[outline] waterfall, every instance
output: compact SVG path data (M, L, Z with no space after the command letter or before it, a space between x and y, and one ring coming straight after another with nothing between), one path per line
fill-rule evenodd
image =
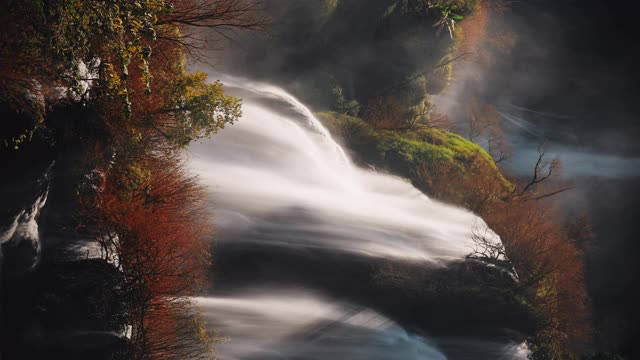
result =
M230 240L293 247L319 247L383 257L397 257L435 262L462 258L470 252L470 234L473 227L485 223L471 212L429 199L405 180L391 175L375 173L352 166L345 153L309 109L283 90L269 85L246 83L243 87L243 117L235 124L225 129L213 138L191 146L191 164L204 182L210 187L214 200L220 241ZM280 103L265 105L259 101L266 99L278 98Z
M201 141L189 147L190 165L209 189L214 210L218 244L250 249L257 247L301 252L317 250L349 257L410 261L442 266L450 261L463 259L470 251L470 237L473 226L483 226L483 220L468 211L429 199L405 180L391 175L372 172L354 166L342 148L306 106L284 90L271 85L226 77L224 81L227 91L243 98L243 116L237 123L224 129L211 139ZM228 290L225 294L196 299L208 320L229 341L216 347L223 359L258 359L303 358L384 359L442 359L446 358L430 340L408 333L392 321L369 309L327 298L308 288L283 289L273 284L263 284L256 280L249 288Z
M329 301L305 292L293 291L272 291L255 294L244 294L234 297L198 298L197 302L205 311L205 315L214 317L215 328L230 339L224 342L215 347L224 360L248 359L336 359L380 360L397 359L419 359L442 360L447 359L431 342L422 337L410 334L388 319L370 310Z

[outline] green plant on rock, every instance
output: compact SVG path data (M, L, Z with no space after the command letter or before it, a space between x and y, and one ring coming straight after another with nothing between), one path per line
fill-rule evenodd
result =
M329 129L341 135L346 143L355 153L357 160L388 170L415 181L418 170L424 167L430 169L438 168L442 166L453 169L458 173L472 176L475 171L474 166L479 164L496 180L497 186L502 189L510 189L511 185L499 172L490 156L480 146L453 133L435 128L424 128L412 131L399 131L375 128L370 124L358 118L341 114L324 112L317 115L323 121Z

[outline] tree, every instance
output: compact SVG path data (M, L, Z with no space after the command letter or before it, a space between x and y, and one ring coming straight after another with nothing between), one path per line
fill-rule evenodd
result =
M568 186L559 186L553 180L559 169L559 162L555 160L545 161L545 147L541 146L532 177L518 186L508 186L497 177L495 168L481 158L471 159L471 165L466 170L450 164L435 164L417 169L415 179L418 186L434 197L460 205L475 212L483 218L487 225L474 228L472 233L473 247L468 257L482 260L513 272L518 280L518 289L535 311L538 319L538 327L534 336L529 340L534 359L561 358L581 350L590 337L589 306L584 283L584 268L581 244L589 239L590 226L582 217L564 224L558 220L561 216L559 211L550 200L552 196L568 189ZM500 237L501 243L496 243L494 233Z
M173 2L172 11L159 17L158 23L159 27L158 39L178 44L193 60L205 63L209 61L208 51L218 49L218 38L231 39L232 34L236 31L262 31L269 21L263 14L261 0L178 0Z
M150 62L153 72L153 86L148 93L140 75L143 70L139 68L131 68L131 80L128 85L130 91L131 117L113 117L106 119L115 139L121 142L121 156L133 156L152 148L161 151L171 151L185 147L192 141L212 135L229 124L233 124L241 115L241 99L225 95L222 83L218 81L209 82L206 73L198 72L191 74L184 70L184 55L177 44L164 42L156 45L156 52ZM108 97L103 106L112 108L111 112L116 112L119 103Z
M565 186L555 187L550 190L544 188L542 185L547 184L558 174L561 168L560 160L557 158L550 160L545 159L547 143L543 141L538 146L538 157L534 166L533 173L530 180L524 184L517 195L529 199L537 200L549 197L571 189L571 186Z
M131 358L140 359L150 356L157 359L186 358L198 349L198 338L190 324L194 315L190 298L207 285L207 272L210 261L210 238L209 214L205 206L203 189L197 185L195 178L186 175L184 168L176 158L166 157L160 158L146 158L138 166L146 171L131 171L129 166L124 170L117 168L123 164L114 163L111 173L119 175L105 177L101 186L97 187L93 196L87 199L87 203L94 205L84 213L97 227L100 235L98 239L104 251L102 257L116 262L125 279L124 298L127 304L128 323L133 325Z
M358 116L360 109L360 105L356 99L346 100L342 86L337 85L332 89L332 93L335 102L334 109L340 113L352 116Z
M513 146L507 139L503 131L501 126L496 126L491 128L490 128L487 134L487 146L486 150L492 157L497 165L499 165L509 161L512 155L513 150Z
M208 82L205 73L188 74L186 70L187 54L200 45L193 36L202 29L222 34L223 30L243 29L256 30L261 22L256 2L233 0L148 0L88 1L61 0L57 1L0 1L0 17L4 29L0 36L0 102L16 112L27 110L29 116L12 116L18 122L26 119L42 127L47 126L47 113L55 105L62 112L82 109L84 123L73 134L73 149L81 145L88 154L84 164L91 171L80 191L82 222L100 244L104 259L115 263L124 280L122 290L126 308L122 314L132 326L132 359L186 358L204 353L194 346L206 338L202 325L194 324L193 305L189 299L207 285L206 275L209 268L211 228L203 191L181 163L176 150L199 138L209 136L241 116L241 100L225 95L220 81ZM35 125L25 121L24 124L11 124L6 146L15 145L29 137ZM49 129L56 142L66 134L67 124ZM60 142L48 146L66 148L64 137Z
M184 74L175 78L170 91L172 95L166 107L160 110L162 114L168 114L174 119L173 124L167 124L163 132L179 146L184 147L194 140L204 137L209 137L228 124L233 124L241 115L241 103L240 99L224 95L224 91L220 82L206 83L207 73L197 72L193 74Z
M578 349L588 340L590 330L588 300L584 286L582 254L574 239L560 227L555 219L557 213L550 204L543 202L531 202L520 199L514 199L508 202L498 203L484 211L482 215L489 227L499 235L504 247L504 253L516 272L522 289L538 314L540 327L532 343L534 355L544 353L553 358L559 358L570 352ZM484 242L476 240L476 245L483 249Z

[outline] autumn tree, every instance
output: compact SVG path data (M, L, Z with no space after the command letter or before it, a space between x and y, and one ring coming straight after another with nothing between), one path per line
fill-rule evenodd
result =
M515 185L500 180L491 164L479 158L471 159L472 165L465 169L449 164L436 163L417 169L415 178L418 186L434 197L460 205L475 212L483 218L487 225L474 228L472 234L473 245L468 256L508 269L518 280L517 291L523 294L537 314L538 329L529 341L533 359L560 358L582 351L590 336L589 305L585 288L582 244L589 239L590 229L588 221L581 217L562 222L563 216L552 200L554 196L571 188L559 178L560 164L557 159L547 159L546 146L541 145L531 176L512 180ZM500 237L501 242L495 242L494 233Z
M17 149L36 132L50 125L44 136L49 147L67 149L69 137L78 153L88 153L83 163L87 175L78 186L80 228L94 236L101 249L103 258L118 269L124 281L121 291L126 306L121 315L130 326L130 352L127 359L175 359L200 358L209 353L211 343L190 299L208 285L206 277L210 264L212 228L204 191L188 173L178 154L190 141L209 136L241 116L240 100L226 95L220 82L210 81L204 73L187 73L186 66L187 56L215 47L207 35L230 36L234 30L257 30L264 24L256 0L114 0L56 1L0 1L0 102L2 113L13 111L12 124L3 124L0 146ZM81 123L56 124L48 112L54 109L66 114L82 109Z
M207 286L207 273L210 261L210 235L209 214L205 206L204 192L197 184L195 178L188 175L177 158L147 158L136 167L117 163L108 171L118 175L102 176L101 184L86 202L94 205L86 210L85 217L92 220L102 236L98 238L103 250L103 257L118 264L119 269L124 275L126 286L124 298L128 306L128 321L132 326L132 358L145 358L150 355L156 359L182 358L193 351L198 339L195 328L188 332L193 313L190 298Z
M225 95L221 82L217 81L207 83L207 73L199 72L192 74L184 72L176 74L169 80L161 91L161 102L156 104L153 109L149 109L145 114L141 114L145 126L151 125L150 130L154 130L166 140L180 147L184 147L194 140L212 135L229 124L233 124L241 115L241 104L240 99Z
M525 201L521 199L497 203L482 212L483 218L491 229L500 236L502 245L496 245L486 240L482 233L476 233L474 240L480 251L476 250L475 255L488 256L496 261L495 255L502 255L510 262L518 277L519 285L538 314L539 328L531 342L534 356L551 356L556 359L581 348L588 341L590 329L588 300L584 285L583 260L581 251L571 233L565 232L556 220L558 216L557 211L549 203Z
M481 50L483 43L487 36L490 13L489 5L487 1L480 1L473 13L465 18L460 24L459 29L462 33L462 39L460 45L461 50L470 54L468 59L474 61L479 61L482 55Z

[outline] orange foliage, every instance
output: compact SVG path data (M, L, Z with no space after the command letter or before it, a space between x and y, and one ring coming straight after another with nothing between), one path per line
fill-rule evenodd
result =
M397 129L405 129L407 126L406 116L407 118L407 108L401 100L394 96L390 96L386 97L379 97L369 102L365 111L364 119L373 126L377 128L390 130Z
M588 342L591 330L588 300L584 280L584 266L581 245L589 236L589 224L582 218L563 227L560 223L561 214L548 199L549 195L566 190L566 186L560 189L549 186L549 178L557 168L556 161L544 162L542 152L532 180L512 190L497 178L495 170L482 161L474 161L465 172L453 165L418 169L416 176L418 185L437 198L463 206L479 214L485 221L490 229L500 236L504 248L498 248L484 238L485 232L481 230L474 233L475 250L473 256L478 256L492 262L501 254L505 255L516 271L520 284L528 301L539 315L540 325L536 341L545 346L545 350L557 357L568 352L584 350L583 346Z
M157 359L180 358L180 354L194 350L193 334L188 334L184 327L191 305L189 298L207 285L206 276L210 259L210 226L207 222L209 217L204 205L204 193L192 177L187 176L181 164L175 159L148 158L134 168L122 169L114 174L128 174L121 177L110 174L96 194L95 206L89 215L95 222L102 234L107 234L101 240L103 248L109 252L104 256L116 257L127 282L127 300L130 311L130 321L133 326L132 342L134 359L151 354Z
M576 241L557 224L558 214L549 203L537 201L515 200L499 203L485 209L482 214L489 227L499 235L505 248L505 252L518 274L521 284L525 287L530 299L543 321L541 333L551 337L548 341L552 341L558 349L575 349L588 341L590 330L588 301L584 283L584 272L581 252Z
M463 169L450 162L443 164L420 168L416 172L417 185L436 198L462 206L476 213L481 213L487 207L491 206L496 202L508 197L511 191L507 184L496 176L496 169L490 165L486 159L477 154L469 159L467 167Z
M114 160L97 157L98 173L103 175L102 182L91 199L86 199L86 217L97 226L105 258L117 259L119 268L125 274L129 322L132 326L131 351L130 357L136 359L183 359L208 354L209 346L193 324L194 310L190 298L206 286L210 260L211 217L205 206L203 189L197 185L196 179L188 175L180 161L174 155L175 146L164 131L175 125L176 118L167 111L181 94L175 86L187 74L185 68L186 56L209 48L192 36L195 29L205 28L219 31L230 28L254 29L260 21L252 13L255 3L233 0L181 0L173 2L175 10L160 15L154 27L158 40L141 37L139 47L152 49L148 69L152 77L149 92L145 80L145 68L141 58L133 57L128 67L128 76L120 78L127 92L131 113L127 116L123 111L123 98L107 94L104 88L96 87L94 98L109 135L109 148L117 149ZM99 57L117 69L123 66L120 56L106 52Z

